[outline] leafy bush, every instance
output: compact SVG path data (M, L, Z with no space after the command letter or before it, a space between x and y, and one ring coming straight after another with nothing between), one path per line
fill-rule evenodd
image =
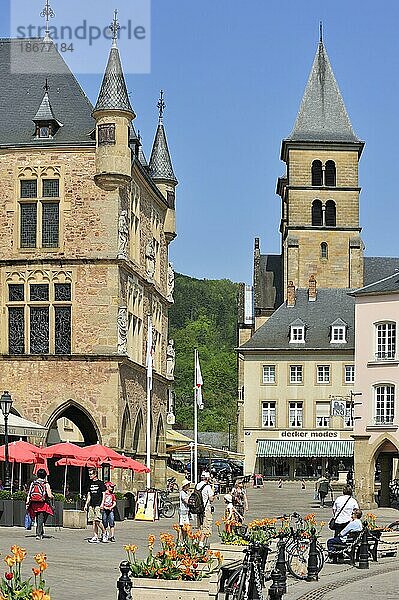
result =
M124 493L116 491L118 492L115 492L115 496L117 500L121 500L125 499Z
M23 491L17 491L12 494L12 498L15 500L19 500L26 501L27 497L27 493Z
M65 496L63 494L59 493L55 493L53 494L54 498L54 501L65 502Z
M12 499L12 495L10 491L6 490L0 490L0 498L1 500Z

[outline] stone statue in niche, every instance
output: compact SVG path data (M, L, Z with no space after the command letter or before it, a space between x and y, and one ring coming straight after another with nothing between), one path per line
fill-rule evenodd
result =
M147 277L151 280L153 279L155 272L155 251L154 240L152 239L147 243L146 248L146 267Z
M118 354L127 354L127 338L128 322L127 307L119 307L118 312L117 322L118 330Z
M173 296L175 284L175 276L173 268L172 263L168 263L167 282L167 300L170 302L174 302Z
M123 209L120 213L118 223L118 258L127 258L127 251L129 232L128 226L127 211Z
M174 340L170 339L168 342L166 353L166 376L170 378L174 378L175 359L175 355Z

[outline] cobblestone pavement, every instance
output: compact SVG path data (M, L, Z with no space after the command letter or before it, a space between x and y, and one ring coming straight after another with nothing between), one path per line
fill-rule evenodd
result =
M157 535L163 531L170 531L175 519L163 519L155 523L125 521L116 525L116 544L89 544L90 530L76 530L47 528L45 540L36 541L33 532L27 532L21 528L0 528L0 550L3 556L14 542L27 548L28 554L25 569L26 574L30 573L33 554L38 551L45 551L48 557L49 567L47 574L47 580L52 589L52 599L57 600L94 600L100 595L105 600L116 600L116 582L119 573L118 565L125 557L123 545L131 542L139 546L138 556L145 556L147 548L147 538L150 533ZM398 584L398 571L390 571L389 576L377 573L382 569L396 569L397 559L387 559L371 564L369 571L358 571L346 565L326 565L321 574L320 581L315 583L298 582L292 579L288 580L287 600L312 599L305 596L311 591L321 589L326 585L348 581L348 585L331 591L326 590L326 594L311 597L326 600L355 599L370 600L376 587L385 600L397 598L398 594L392 595ZM274 481L266 484L263 489L249 489L248 493L250 509L247 519L276 516L296 510L303 515L315 511L318 519L328 521L331 515L331 507L319 508L319 503L313 500L313 487L309 485L306 490L302 490L299 483L285 483L283 489L278 489ZM386 524L397 518L398 512L391 509L379 509L374 511L378 516L379 523ZM222 498L215 502L215 519L220 518L224 510ZM359 582L349 583L351 576L360 576L364 580L359 587ZM211 541L217 541L217 532L214 531ZM329 530L325 529L323 538L329 537ZM364 578L372 573L374 577Z

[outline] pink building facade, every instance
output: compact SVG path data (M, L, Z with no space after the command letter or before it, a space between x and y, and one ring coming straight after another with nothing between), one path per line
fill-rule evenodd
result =
M399 272L393 275L353 292L355 299L355 378L354 415L354 463L356 495L362 508L372 508L376 506L390 506L392 502L390 495L390 482L398 477L399 438Z

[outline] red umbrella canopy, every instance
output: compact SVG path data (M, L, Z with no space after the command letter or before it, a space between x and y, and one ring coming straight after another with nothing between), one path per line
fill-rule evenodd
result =
M40 450L40 456L48 458L58 457L63 458L84 458L88 455L83 451L86 449L69 442L61 442Z
M15 442L12 443L14 443L21 448L27 449L28 450L36 454L40 454L42 448L39 447L26 441L21 439Z
M28 464L32 464L36 462L37 458L37 454L22 446L17 443L19 442L13 442L8 445L9 462L14 462ZM0 446L0 461L5 461L5 446Z
M56 466L66 466L87 467L97 467L97 463L96 462L89 459L67 458L62 458L56 462Z
M126 468L138 473L146 473L150 472L150 469L145 465L144 464L129 457L123 457L123 462L119 465L114 465L122 468Z
M98 464L106 463L110 463L112 461L121 461L124 457L120 454L112 449L98 443L93 445L87 446L83 448L84 452L84 456L98 462Z

